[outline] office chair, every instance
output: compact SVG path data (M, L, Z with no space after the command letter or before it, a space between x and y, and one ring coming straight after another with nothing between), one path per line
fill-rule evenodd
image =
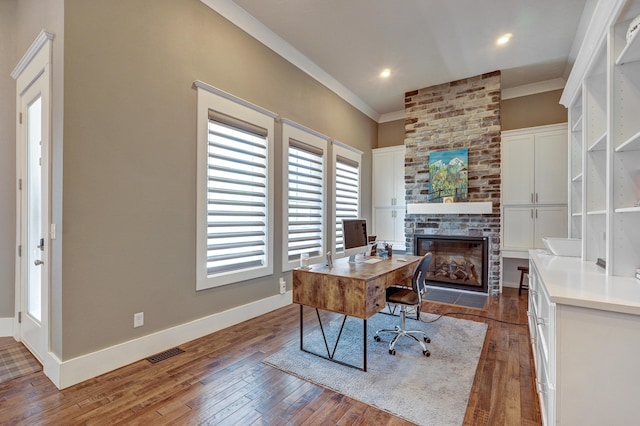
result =
M396 354L394 347L399 338L405 336L411 337L419 343L422 348L423 355L429 357L430 353L426 346L431 340L423 331L406 330L406 314L408 306L416 309L417 317L419 321L422 298L426 292L426 277L429 266L432 259L432 253L427 253L418 264L414 271L412 279L412 288L401 286L392 286L387 288L386 299L387 304L400 306L401 325L397 326L393 329L382 329L375 332L374 339L379 342L380 338L379 333L391 333L395 334L389 345L389 352L392 356Z

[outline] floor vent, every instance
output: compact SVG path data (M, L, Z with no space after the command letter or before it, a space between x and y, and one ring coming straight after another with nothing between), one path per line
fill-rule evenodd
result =
M156 363L163 360L179 354L185 352L185 351L181 349L176 347L150 357L146 358L149 362L154 363Z

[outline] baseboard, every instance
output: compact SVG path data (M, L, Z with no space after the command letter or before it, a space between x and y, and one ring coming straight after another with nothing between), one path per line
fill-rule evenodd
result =
M61 361L49 352L49 359L45 361L44 372L60 390L65 388L135 362L173 347L204 336L274 310L292 304L292 292L290 291L282 295L273 296L171 328L65 361Z
M13 316L8 318L0 318L0 337L13 337L13 324L14 320Z

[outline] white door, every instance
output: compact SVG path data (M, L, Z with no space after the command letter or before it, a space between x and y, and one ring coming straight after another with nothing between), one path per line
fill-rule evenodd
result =
M544 244L542 241L542 237L566 237L567 233L567 208L563 206L551 206L547 207L536 207L535 212L536 219L535 226L534 248L544 248Z
M534 223L534 209L530 207L504 207L503 214L503 249L528 249L533 247Z
M17 166L19 181L18 201L19 211L20 269L18 302L19 312L19 338L42 363L48 347L48 308L49 268L48 262L49 246L48 224L49 220L49 181L48 177L49 111L48 79L42 74L26 90L18 94L19 120L17 148L19 153Z

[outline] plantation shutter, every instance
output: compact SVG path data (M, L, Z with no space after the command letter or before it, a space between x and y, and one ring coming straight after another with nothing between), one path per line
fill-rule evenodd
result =
M266 265L267 227L267 130L215 111L209 110L208 137L207 220L207 271L208 275L242 270Z
M358 218L359 214L359 194L360 190L359 167L359 163L341 156L337 156L336 161L336 169L335 208L336 230L336 251L340 252L344 251L342 223L342 219L351 218Z
M287 254L289 262L298 259L302 253L309 253L310 257L318 256L323 246L323 226L324 222L323 201L324 189L323 185L324 167L324 155L322 150L290 138L288 157L288 218L287 241Z

